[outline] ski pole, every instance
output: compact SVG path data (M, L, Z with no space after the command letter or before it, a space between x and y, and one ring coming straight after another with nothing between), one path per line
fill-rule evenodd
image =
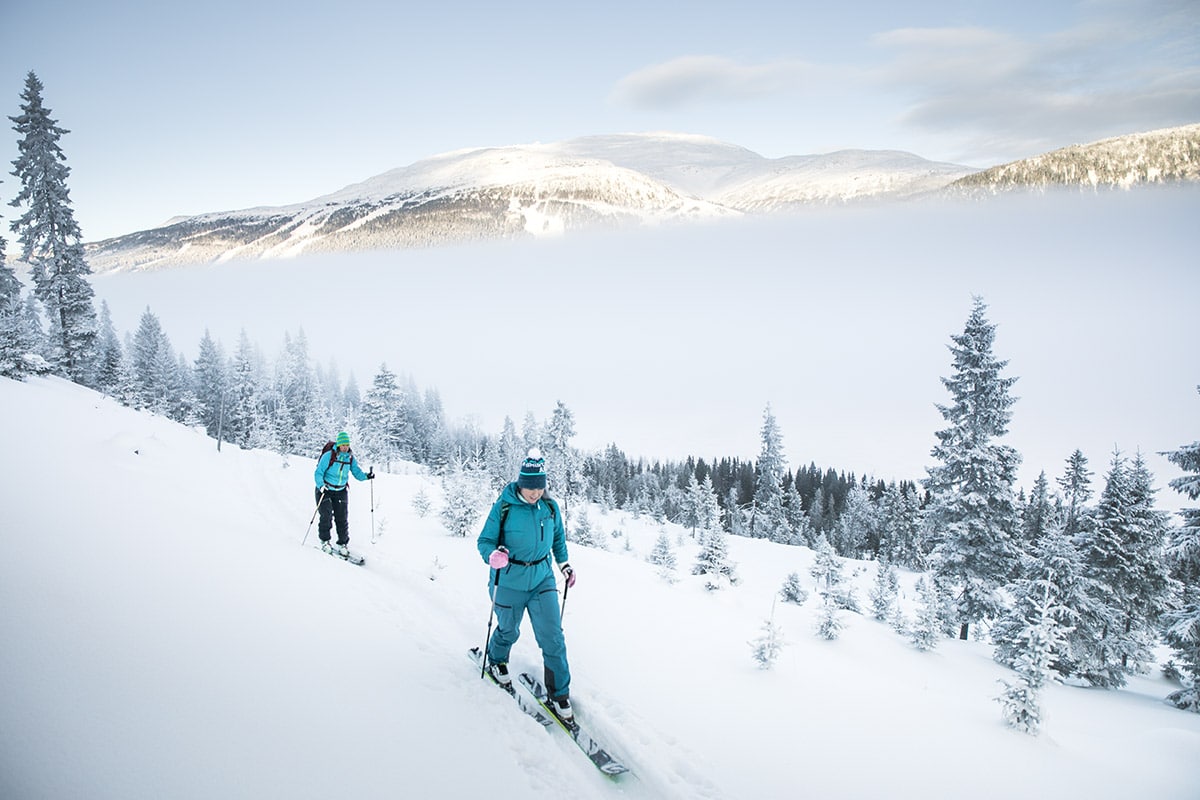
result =
M560 628L561 626L561 621L565 613L566 604L569 590L570 586L569 582L564 583L564 588L562 606L560 612Z
M307 537L316 518L320 508L326 488L322 487L314 512L302 541L302 546L306 543Z
M370 486L371 521L372 536L371 537L371 543L374 544L376 540L374 517L374 505L373 492L374 480L369 480ZM373 476L373 467L369 467L369 473Z
M493 570L495 574L492 587L487 630L483 651L483 656L481 660L481 672L480 679L484 678L488 659L489 647L496 602L495 597L499 579L499 570Z

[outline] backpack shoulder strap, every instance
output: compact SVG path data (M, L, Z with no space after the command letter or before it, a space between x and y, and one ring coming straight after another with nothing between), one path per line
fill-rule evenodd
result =
M498 547L503 546L504 538L504 525L512 504L502 500L500 508L500 513L498 535Z

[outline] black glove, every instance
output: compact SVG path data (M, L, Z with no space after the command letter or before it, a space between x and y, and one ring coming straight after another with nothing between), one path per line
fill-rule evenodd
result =
M375 475L372 467L369 471L367 475L367 479L372 481L375 477Z

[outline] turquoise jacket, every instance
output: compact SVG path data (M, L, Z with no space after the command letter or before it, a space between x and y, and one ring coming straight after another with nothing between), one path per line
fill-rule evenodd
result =
M352 452L342 453L335 448L322 454L317 464L314 476L317 489L325 488L330 491L338 491L346 488L351 473L359 481L367 480L367 475L361 470Z
M521 591L530 591L548 578L554 579L551 558L560 566L568 562L568 556L564 524L557 503L545 495L534 504L527 503L519 494L517 485L514 481L504 488L492 508L477 541L477 548L484 561L488 561L490 555L501 543L509 550L510 565L498 571L490 570L489 580L494 581L499 578L498 585ZM503 539L501 542L500 519L505 505L508 509L503 526Z

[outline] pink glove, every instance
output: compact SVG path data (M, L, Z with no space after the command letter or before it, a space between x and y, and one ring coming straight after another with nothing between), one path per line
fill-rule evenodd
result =
M488 558L488 562L491 567L498 570L507 567L509 562L508 552L506 548L501 547L493 551Z
M576 577L573 568L567 563L562 565L561 570L565 579L566 587L569 588L573 588L576 581Z

